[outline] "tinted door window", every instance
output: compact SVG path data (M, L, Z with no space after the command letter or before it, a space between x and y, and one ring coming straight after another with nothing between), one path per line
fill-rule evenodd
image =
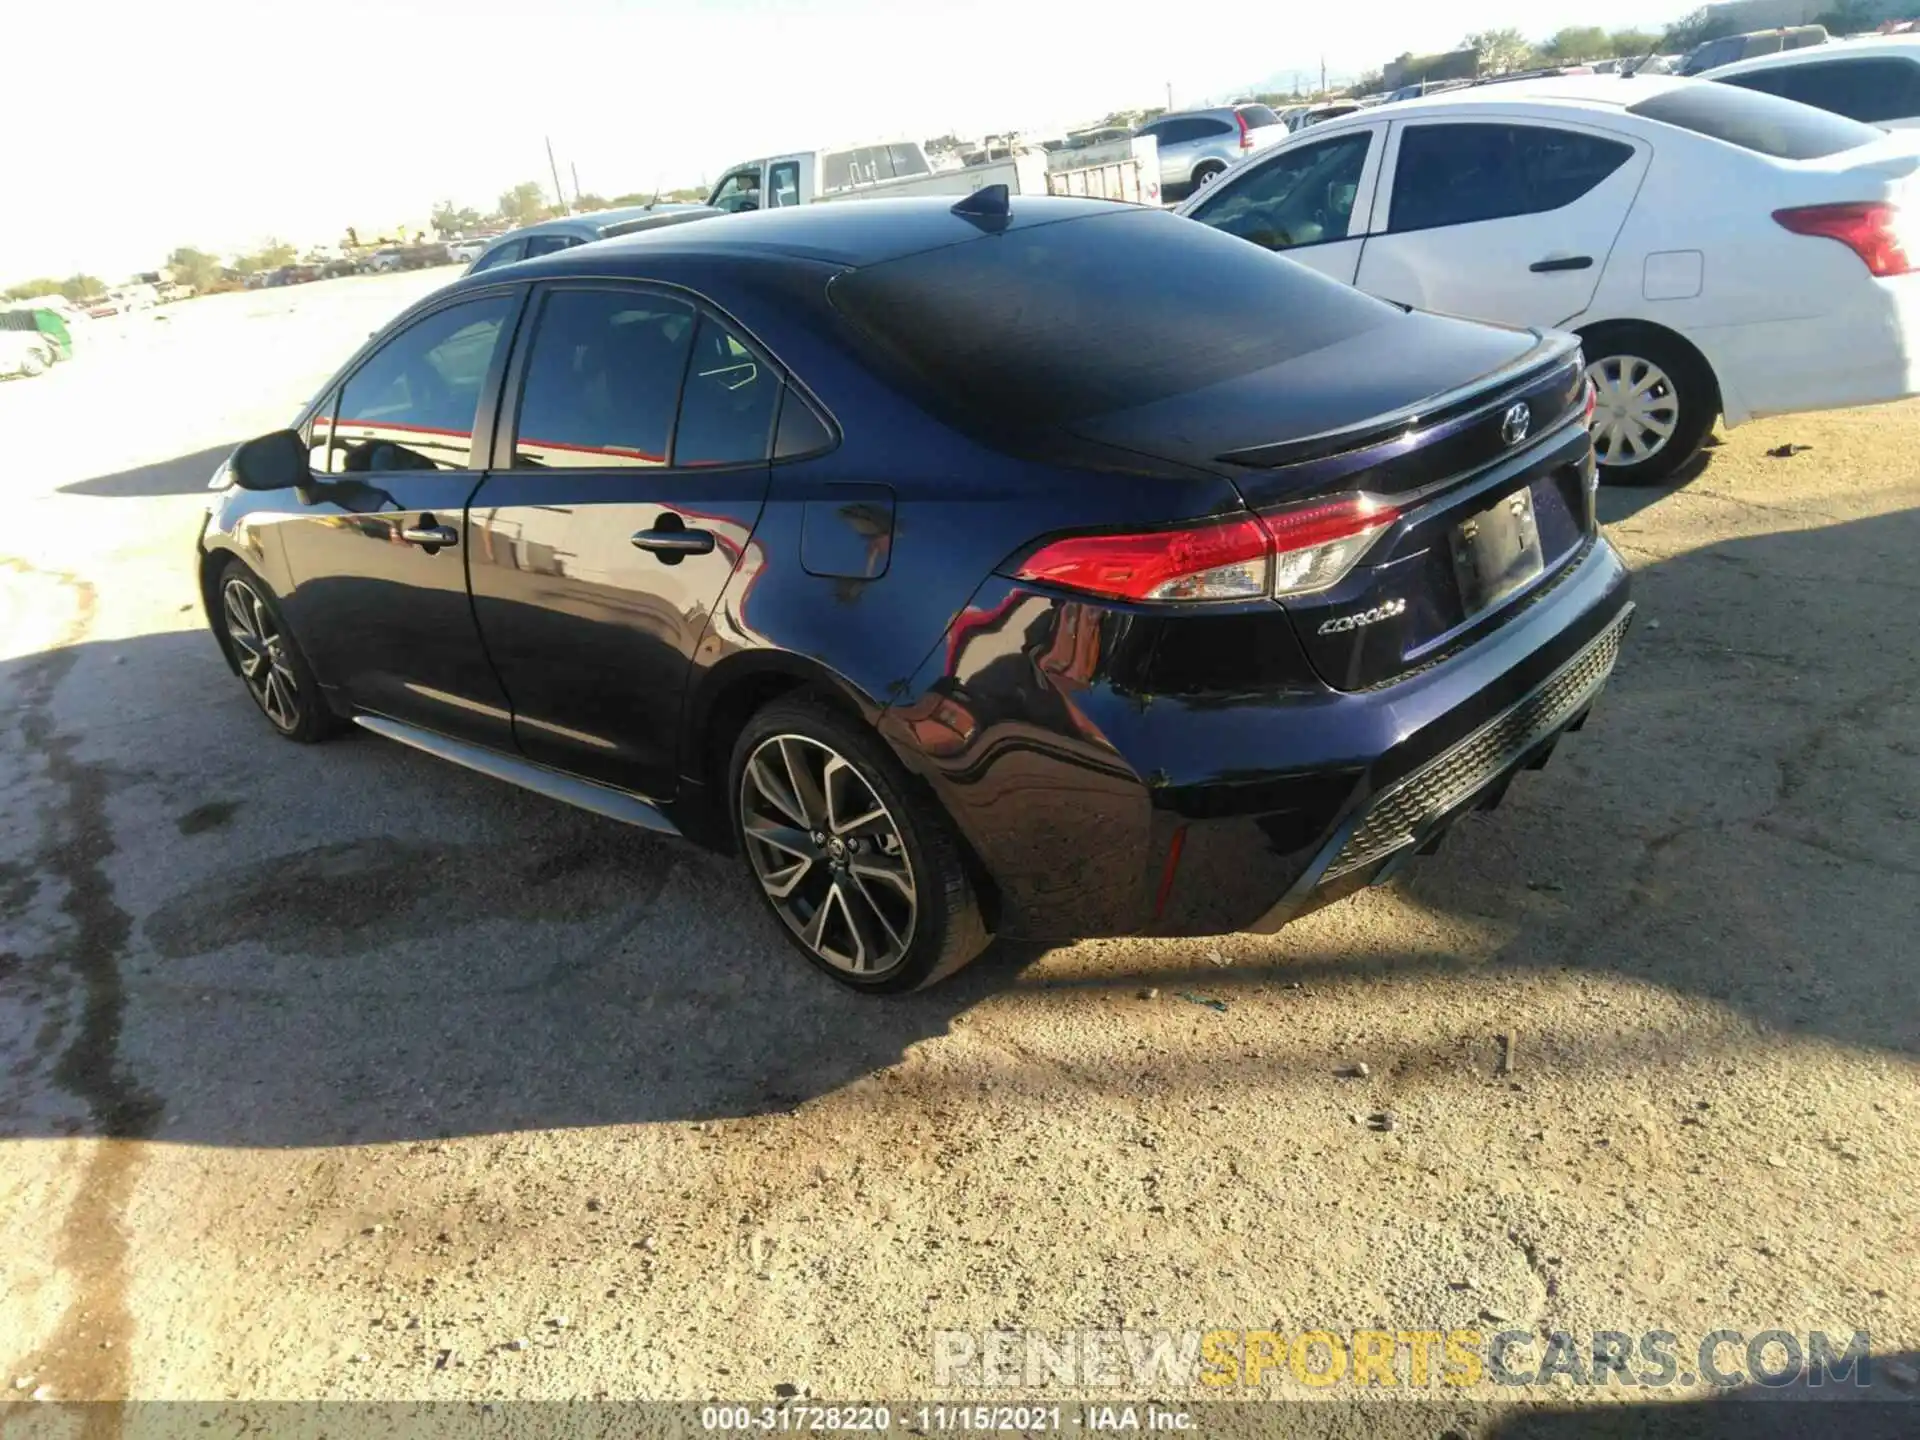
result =
M1402 135L1389 223L1394 233L1553 211L1570 204L1597 186L1631 157L1632 147L1622 142L1553 128L1491 124L1413 125Z
M1264 105L1255 104L1237 107L1237 112L1250 130L1254 129L1268 127L1279 123L1279 117L1273 110Z
M1920 65L1903 59L1861 58L1792 65L1727 77L1725 83L1789 99L1865 123L1920 117Z
M515 262L526 257L526 242L523 238L507 242L485 252L474 264L470 273L477 273Z
M801 203L799 188L799 167L796 161L785 161L769 166L767 204L772 208L792 206Z
M1195 219L1276 251L1347 238L1350 219L1371 141L1371 133L1358 133L1286 151L1234 183L1231 188L1193 213Z
M495 296L446 307L409 326L384 344L349 378L342 391L329 468L338 473L469 468L473 427L484 384L503 325L517 302L506 296Z
M562 234L549 234L529 237L526 243L526 258L532 258L557 252L583 243L579 238Z
M702 316L694 339L673 446L673 463L683 466L705 466L766 460L781 387L780 379L733 334L710 316Z
M1776 158L1792 160L1816 159L1866 145L1882 138L1882 132L1847 118L1740 86L1710 83L1667 90L1628 107L1630 113Z
M674 416L694 328L694 310L678 301L639 291L556 290L546 295L528 359L517 418L513 457L514 469L655 466L664 465L670 449Z

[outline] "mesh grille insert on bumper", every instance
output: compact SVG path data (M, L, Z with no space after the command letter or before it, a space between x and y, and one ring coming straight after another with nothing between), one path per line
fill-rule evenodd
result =
M1412 843L1427 822L1453 808L1517 761L1532 746L1556 731L1598 692L1614 668L1631 610L1527 697L1406 778L1380 794L1322 876L1323 883L1365 865Z

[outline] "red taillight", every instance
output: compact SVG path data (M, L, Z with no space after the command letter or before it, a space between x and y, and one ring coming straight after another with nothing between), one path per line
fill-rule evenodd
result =
M1860 202L1785 209L1774 212L1775 221L1793 233L1836 240L1854 250L1874 276L1884 278L1910 273L1915 268L1908 235L1902 230L1902 210L1887 202Z
M1584 380L1583 424L1590 428L1597 409L1597 386L1590 377Z
M1253 144L1248 125L1243 115L1235 110L1236 119L1239 127L1239 148L1246 150L1252 149Z
M1139 601L1217 601L1298 595L1325 589L1347 575L1380 533L1398 519L1398 511L1360 494L1176 531L1071 537L1044 546L1016 569L1016 576L1103 597Z

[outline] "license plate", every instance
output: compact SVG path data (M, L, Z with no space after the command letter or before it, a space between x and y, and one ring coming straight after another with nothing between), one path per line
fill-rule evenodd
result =
M1544 560L1535 518L1531 488L1523 488L1455 527L1452 539L1454 566L1466 615L1473 615L1507 597L1543 573Z

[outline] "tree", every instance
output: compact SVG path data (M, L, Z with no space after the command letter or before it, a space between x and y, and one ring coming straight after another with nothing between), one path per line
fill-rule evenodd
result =
M1663 47L1667 52L1685 54L1704 42L1740 32L1739 22L1721 15L1717 17L1706 7L1694 11L1668 26L1663 41Z
M1541 48L1543 53L1557 62L1570 63L1605 57L1613 52L1606 32L1599 26L1569 26L1557 31Z
M1622 58L1636 58L1658 53L1663 38L1661 34L1636 28L1627 28L1612 32L1607 39L1613 54Z
M96 277L81 272L60 283L59 291L68 301L78 302L104 294L107 288L105 282Z
M450 199L441 201L433 207L430 219L431 226L440 237L445 239L478 227L482 219L477 211L469 207L456 207Z
M1363 73L1352 87L1352 93L1356 96L1368 95L1381 91L1385 84L1383 71L1376 70Z
M500 195L496 213L501 220L516 226L530 225L544 218L548 210L543 188L536 182L523 182Z
M1499 74L1526 67L1533 58L1533 47L1517 29L1507 28L1469 34L1459 48L1474 50L1479 70L1482 74Z
M1833 9L1817 17L1817 22L1823 25L1831 34L1847 36L1876 30L1882 17L1870 0L1839 0Z
M205 290L218 276L222 267L215 256L191 247L178 247L168 256L167 267L175 283L188 287L197 292Z
M576 194L574 202L575 211L586 212L604 210L610 208L610 202L592 191Z
M9 301L30 299L62 293L62 282L52 278L41 278L12 286L6 290L2 298Z

